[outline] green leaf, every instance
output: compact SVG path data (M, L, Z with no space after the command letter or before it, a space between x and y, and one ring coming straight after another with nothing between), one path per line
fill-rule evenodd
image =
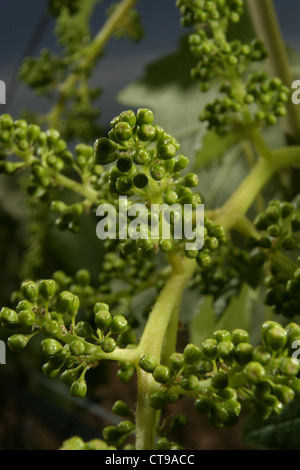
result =
M270 418L264 421L260 419L257 415L251 415L245 423L243 431L243 441L248 445L254 448L262 450L300 450L300 443L299 439L300 429L300 403L293 402L286 406L282 413L279 416Z
M223 157L224 155L229 149L240 141L240 137L237 133L235 134L231 133L224 136L221 136L212 131L208 131L205 135L202 141L201 147L196 151L195 158L195 167L196 169L207 166L209 164L214 160Z
M215 329L226 329L230 331L236 328L246 329L248 332L251 328L251 314L256 297L255 292L246 284L244 284L241 289L238 295L234 294L230 290L227 298L220 298L216 304L213 302L213 298L210 296L205 297L204 300L197 305L197 313L192 320L190 324L190 328L191 342L197 346L201 345L202 341L209 337ZM224 312L219 320L217 314L219 314L225 308Z

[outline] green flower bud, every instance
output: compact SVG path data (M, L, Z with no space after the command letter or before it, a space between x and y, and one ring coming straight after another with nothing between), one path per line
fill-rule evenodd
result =
M173 247L173 242L171 240L167 240L167 239L165 240L160 240L159 245L159 249L164 253L168 253L172 251Z
M186 157L182 155L178 155L176 158L175 164L174 167L174 172L178 172L184 169L188 166L189 163L189 159Z
M196 411L200 414L207 414L211 411L212 407L212 402L210 398L206 396L204 396L197 399L194 404Z
M253 354L253 346L250 344L245 342L241 342L235 347L234 356L235 360L240 364L246 364L252 360Z
M49 361L42 366L42 371L44 375L48 378L54 378L58 376L60 372L60 369L54 369L51 365Z
M117 346L123 348L127 346L136 344L136 334L133 328L129 326L128 326L120 333L117 339Z
M156 381L160 383L166 383L171 379L172 375L171 369L167 366L163 365L158 365L154 370L153 372L153 376Z
M76 281L82 286L87 286L89 285L91 280L91 276L88 270L84 269L80 269L80 270L76 272L75 277Z
M171 404L173 404L177 402L180 398L180 395L176 393L168 393L167 398L167 402Z
M77 312L79 308L79 297L67 291L64 291L59 294L57 301L57 308L60 313L67 313L71 315L72 316L76 315Z
M184 176L184 180L183 184L187 187L191 188L197 186L199 181L198 177L196 174L192 173L189 173Z
M100 165L106 165L113 162L117 159L118 156L116 150L117 152L118 145L110 139L104 137L97 140L96 141L94 145L94 158L96 163Z
M171 448L171 444L167 438L159 438L157 441L157 449L160 450L170 450Z
M104 352L109 353L114 351L116 347L116 343L114 339L111 337L105 337L101 342L101 347Z
M130 381L134 374L135 370L134 366L132 364L131 367L127 370L118 370L117 375L117 376L122 382L126 384Z
M223 403L214 403L211 410L209 414L209 418L210 422L214 427L218 428L224 426L226 422L229 417L229 413Z
M281 327L281 326L278 322L272 321L267 321L265 322L264 322L261 328L261 335L263 342L266 342L266 338L267 332L268 332L270 328L275 327Z
M97 327L98 328L103 331L107 329L110 325L112 321L112 317L109 311L107 310L98 310L100 311L96 311L95 318L95 323Z
M38 288L37 284L33 281L26 281L22 283L21 288L21 292L24 298L30 302L34 302L38 297Z
M262 364L262 365L266 365L269 361L271 358L271 353L263 346L258 346L253 349L253 360Z
M121 431L119 430L117 426L106 426L103 430L103 437L105 441L109 444L114 444L122 435Z
M103 302L97 302L94 307L94 313L96 314L98 311L103 310L109 311L109 305Z
M212 387L218 390L220 390L226 388L228 384L228 377L226 373L221 371L218 371L213 375L211 379L211 383Z
M77 336L85 338L88 338L93 336L93 330L90 324L84 321L81 321L77 323L75 327L75 332Z
M82 156L88 159L89 158L93 156L93 147L80 143L81 144L77 144L75 148L75 151L78 156Z
M123 175L125 176L120 176L116 181L116 189L119 193L123 193L129 191L131 188L133 183L131 177L127 176Z
M282 404L286 405L292 401L295 397L295 393L293 389L285 385L275 385L273 388L273 393L278 399Z
M165 176L165 170L163 166L161 165L156 164L150 168L150 173L153 179L157 181L161 181Z
M165 392L160 391L153 393L150 397L150 401L149 399L150 405L151 407L158 410L164 408L164 407L167 403L167 395Z
M114 133L116 137L119 141L125 141L129 140L132 136L132 128L128 122L124 121L121 121L117 123L114 128Z
M83 440L79 437L77 436L75 436L71 438L64 441L62 447L61 446L60 450L85 450L85 444Z
M176 203L178 199L178 195L177 192L169 188L163 193L164 202L169 205L172 205Z
M133 182L134 186L140 189L142 189L147 186L148 182L148 178L145 174L141 173L138 174L133 177Z
M231 341L231 335L229 331L225 330L215 330L212 335L212 338L216 340L218 343L222 341Z
M18 318L19 322L23 325L29 327L33 326L36 322L36 314L31 310L24 310L19 313Z
M232 331L231 336L231 340L236 347L239 343L248 343L249 341L249 334L247 331L240 329L236 329Z
M277 350L281 349L286 345L287 341L287 334L286 330L282 327L274 327L269 329L266 335L266 342L269 347L273 350Z
M154 116L152 111L148 109L144 108L139 108L141 109L138 109L136 117L137 120L137 124L141 126L141 125L146 124L152 124L154 120Z
M201 358L202 356L201 349L196 346L197 345L192 344L188 344L184 349L183 353L184 361L189 364L192 364L198 362Z
M42 351L48 355L52 356L57 354L62 351L63 347L61 343L60 344L57 340L50 338L46 338L41 342Z
M210 338L203 341L201 346L204 354L208 359L215 359L217 356L217 341L214 339L210 339Z
M49 364L49 366L51 366L53 370L60 370L61 368L65 363L69 355L69 354L68 350L64 348L62 351L55 355L50 357L48 362Z
M32 310L33 306L34 305L30 302L25 300L21 300L23 301L18 302L16 309L16 312L19 313L24 310Z
M71 386L73 382L77 379L79 373L77 369L71 369L69 370L65 370L61 375L61 379L64 384L68 386Z
M251 382L256 384L261 382L264 379L265 375L265 370L262 364L258 362L252 361L246 365L244 369L244 373L247 379Z
M60 132L55 129L50 129L46 132L48 144L51 146L57 143L60 138Z
M75 340L71 342L69 346L71 354L75 356L79 356L84 354L86 349L84 342L83 342L80 340Z
M14 123L13 118L8 114L3 114L0 118L0 128L5 129L11 129L13 127Z
M46 301L50 300L55 294L56 286L56 284L54 280L50 279L48 280L43 280L39 281L38 286L38 291L40 296Z
M295 393L295 398L298 402L300 398L300 380L299 378L295 378L290 384L290 386Z
M131 110L127 110L129 111L123 111L120 115L120 120L125 122L129 123L132 128L135 126L136 122L136 118L135 113Z
M298 359L290 357L286 357L281 360L279 367L280 371L283 375L290 376L296 376L298 373L300 368L299 361Z
M132 412L130 410L128 406L124 401L120 400L119 400L115 402L112 408L113 413L119 416L126 417L130 417L132 416Z
M157 151L158 149L158 157L164 160L168 160L174 158L176 154L176 148L173 143L169 142L171 143L163 144L159 145Z
M229 341L222 341L218 343L217 348L217 353L220 358L225 361L230 361L233 359L235 351L235 347L233 343Z
M211 263L211 257L206 253L199 252L196 259L198 265L203 268L208 267Z
M153 355L145 354L139 361L139 365L143 370L147 372L152 373L157 366L157 362Z
M113 318L111 323L110 325L110 329L113 334L119 334L127 328L128 324L127 320L124 316L120 315L118 315Z
M295 249L297 246L298 242L296 237L292 235L290 235L285 238L282 243L282 247L287 251L291 251Z
M85 398L85 397L87 393L87 385L85 380L83 379L78 379L73 382L70 388L70 392L71 396L78 398Z
M142 124L139 128L137 132L137 134L138 138L142 141L150 141L154 140L156 135L156 131L155 127L150 124Z
M139 149L131 153L132 158L135 164L138 165L146 165L146 164L150 159L151 158L149 153L147 150L143 149Z
M283 219L287 218L290 214L291 215L294 210L294 208L293 204L286 202L282 202L281 205L281 215Z
M170 365L171 368L176 372L180 371L184 365L185 363L184 357L182 353L173 353L170 357L169 361Z
M117 167L120 172L125 173L129 171L132 167L132 160L131 158L126 156L122 156L122 157L118 159L117 163Z
M25 348L29 341L29 337L24 335L19 334L9 337L7 343L10 350L15 351L19 351Z
M18 325L19 323L19 321L17 312L9 308L5 307L3 307L0 312L0 320L3 326L8 327L13 327Z
M135 427L134 423L130 421L123 421L118 424L117 428L120 433L120 435L124 437L129 435L134 431Z
M184 389L185 390L195 390L197 389L199 384L199 380L197 376L193 374L187 374L181 379L179 383L180 387Z

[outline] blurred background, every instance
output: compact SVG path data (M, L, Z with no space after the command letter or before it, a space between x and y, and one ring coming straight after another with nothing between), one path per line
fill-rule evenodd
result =
M97 370L97 378L90 374L91 394L87 400L70 400L68 391L62 384L45 379L40 371L42 362L38 350L38 344L33 344L30 354L15 355L7 351L7 365L0 365L0 449L18 450L57 449L65 438L78 434L86 440L101 436L101 430L105 424L114 424L117 420L109 411L115 400L119 398L134 402L134 383L131 388L116 381L113 367L107 370L105 366ZM11 292L19 288L25 257L36 258L36 271L46 277L58 268L72 272L82 267L89 268L94 275L98 272L101 256L95 235L95 227L87 221L79 236L53 233L53 229L48 223L47 213L31 214L31 224L28 228L28 213L33 209L28 206L16 181L0 176L0 306L9 304ZM111 119L125 108L118 102L117 95L127 85L142 78L148 65L176 52L182 36L187 33L180 26L180 15L175 6L175 0L140 0L137 5L146 34L139 43L133 43L126 39L121 40L111 39L92 79L94 85L103 89L98 103L101 109L100 124L105 128ZM46 14L48 0L8 1L0 0L0 79L7 84L7 105L0 105L0 114L9 113L16 119L23 109L31 109L38 113L47 111L49 103L45 98L39 97L18 80L18 70L25 56L37 56L44 47L56 52L58 46L53 32L55 20ZM217 436L205 420L191 418L192 434L185 434L186 448L220 449L225 448L235 449L246 448L240 438L240 428L218 431ZM285 42L300 55L300 32L299 28L300 4L298 0L274 0ZM92 23L92 30L95 34L105 21L105 10L114 2L103 0L97 7ZM39 231L40 240L35 240L38 246L31 246L28 252L30 233L35 233L35 222L45 217L43 232ZM0 339L6 339L6 332L0 332ZM99 381L107 385L99 387ZM180 339L185 340L184 333Z

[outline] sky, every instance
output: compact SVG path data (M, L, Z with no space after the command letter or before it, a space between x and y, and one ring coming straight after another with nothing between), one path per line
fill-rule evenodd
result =
M104 91L100 99L102 114L102 120L107 122L118 110L119 106L115 99L116 94L126 85L142 77L144 69L149 63L166 55L176 51L178 41L184 30L180 25L180 16L174 0L139 0L138 5L146 33L146 35L140 43L136 44L126 40L119 41L115 40L110 41L95 75L95 81ZM40 98L36 98L27 88L15 81L18 68L29 46L34 31L47 5L48 0L0 0L0 80L11 86L12 93L7 96L7 105L1 105L0 112L8 112L13 115L18 114L20 109L36 107L41 110L48 109L49 104ZM300 6L299 0L274 0L285 41L300 54L300 35L299 28ZM39 41L31 45L32 54L37 55L43 46L55 50L56 42L53 33L54 24L52 19L42 33ZM92 24L93 30L97 31L104 22L104 12L114 1L104 0L98 6Z

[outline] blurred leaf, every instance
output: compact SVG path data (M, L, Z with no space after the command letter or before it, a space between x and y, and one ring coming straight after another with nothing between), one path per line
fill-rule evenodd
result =
M279 416L270 418L264 421L260 419L257 415L251 415L245 423L243 431L243 441L248 445L254 448L262 450L300 450L300 443L299 439L300 429L300 403L292 402L284 408L283 412Z
M219 298L217 304L213 303L213 298L210 296L205 297L203 301L197 307L197 313L190 323L190 328L191 342L199 346L203 340L209 337L215 329L226 329L230 331L236 328L251 330L251 313L255 296L255 292L246 284L244 284L241 289L238 295L228 292L230 300L229 305L227 302L228 298ZM218 322L217 315L220 309L226 307L227 308Z
M237 134L228 134L224 136L221 136L212 131L208 131L203 138L201 148L198 149L195 156L195 167L196 169L207 166L212 160L222 158L229 149L240 141L240 136Z

